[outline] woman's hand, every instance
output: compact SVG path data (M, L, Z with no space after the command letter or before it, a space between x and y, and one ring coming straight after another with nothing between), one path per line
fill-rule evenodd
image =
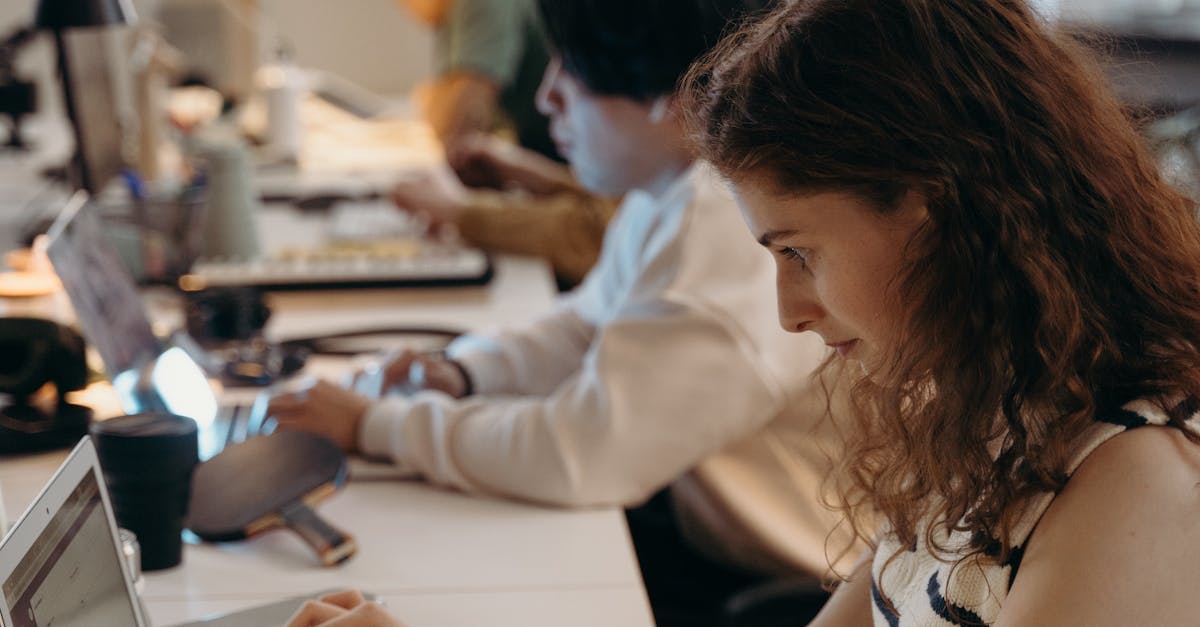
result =
M404 627L401 623L391 616L377 603L367 602L358 591L350 590L328 595L316 601L307 601L289 620L286 627Z

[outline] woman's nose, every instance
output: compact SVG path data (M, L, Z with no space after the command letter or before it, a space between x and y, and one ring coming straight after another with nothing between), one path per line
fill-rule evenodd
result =
M786 331L798 333L809 330L824 318L824 311L819 301L812 292L811 288L786 279L781 276L777 281L778 304L780 324Z

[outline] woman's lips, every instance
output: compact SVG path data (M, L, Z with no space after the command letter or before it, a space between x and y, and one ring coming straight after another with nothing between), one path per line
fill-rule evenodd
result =
M827 345L829 346L837 351L840 356L845 357L856 347L859 342L858 338L857 339Z

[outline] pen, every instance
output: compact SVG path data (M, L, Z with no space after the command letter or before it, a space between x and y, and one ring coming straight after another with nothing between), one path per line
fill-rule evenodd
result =
M133 199L138 202L144 201L146 196L144 183L136 172L128 168L121 170L121 176L129 191Z
M140 245L142 279L162 279L166 273L166 264L165 253L162 249L161 242L152 236L153 235L146 209L146 190L144 182L136 172L129 168L124 168L120 174L129 191L132 203L133 219Z

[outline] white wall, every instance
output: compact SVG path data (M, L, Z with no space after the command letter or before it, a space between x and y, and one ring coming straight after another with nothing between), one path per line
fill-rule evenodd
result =
M1125 19L1135 17L1153 18L1172 17L1184 11L1194 16L1196 9L1200 9L1200 0L1039 0L1060 5L1061 14L1066 18L1076 21L1103 21Z
M301 65L330 71L379 93L394 94L408 91L420 80L429 74L431 63L432 38L429 32L414 20L393 0L261 0L264 16L295 48L297 62Z
M277 33L292 44L298 64L330 71L380 94L403 94L430 73L432 38L429 32L408 15L395 0L260 0L266 23L264 44L268 43L272 33ZM18 66L23 75L38 79L41 94L48 106L57 106L58 98L53 72L54 64L53 50L47 35L22 51ZM32 20L36 0L0 0L0 37L5 36L23 22ZM140 16L153 16L156 0L133 0Z

